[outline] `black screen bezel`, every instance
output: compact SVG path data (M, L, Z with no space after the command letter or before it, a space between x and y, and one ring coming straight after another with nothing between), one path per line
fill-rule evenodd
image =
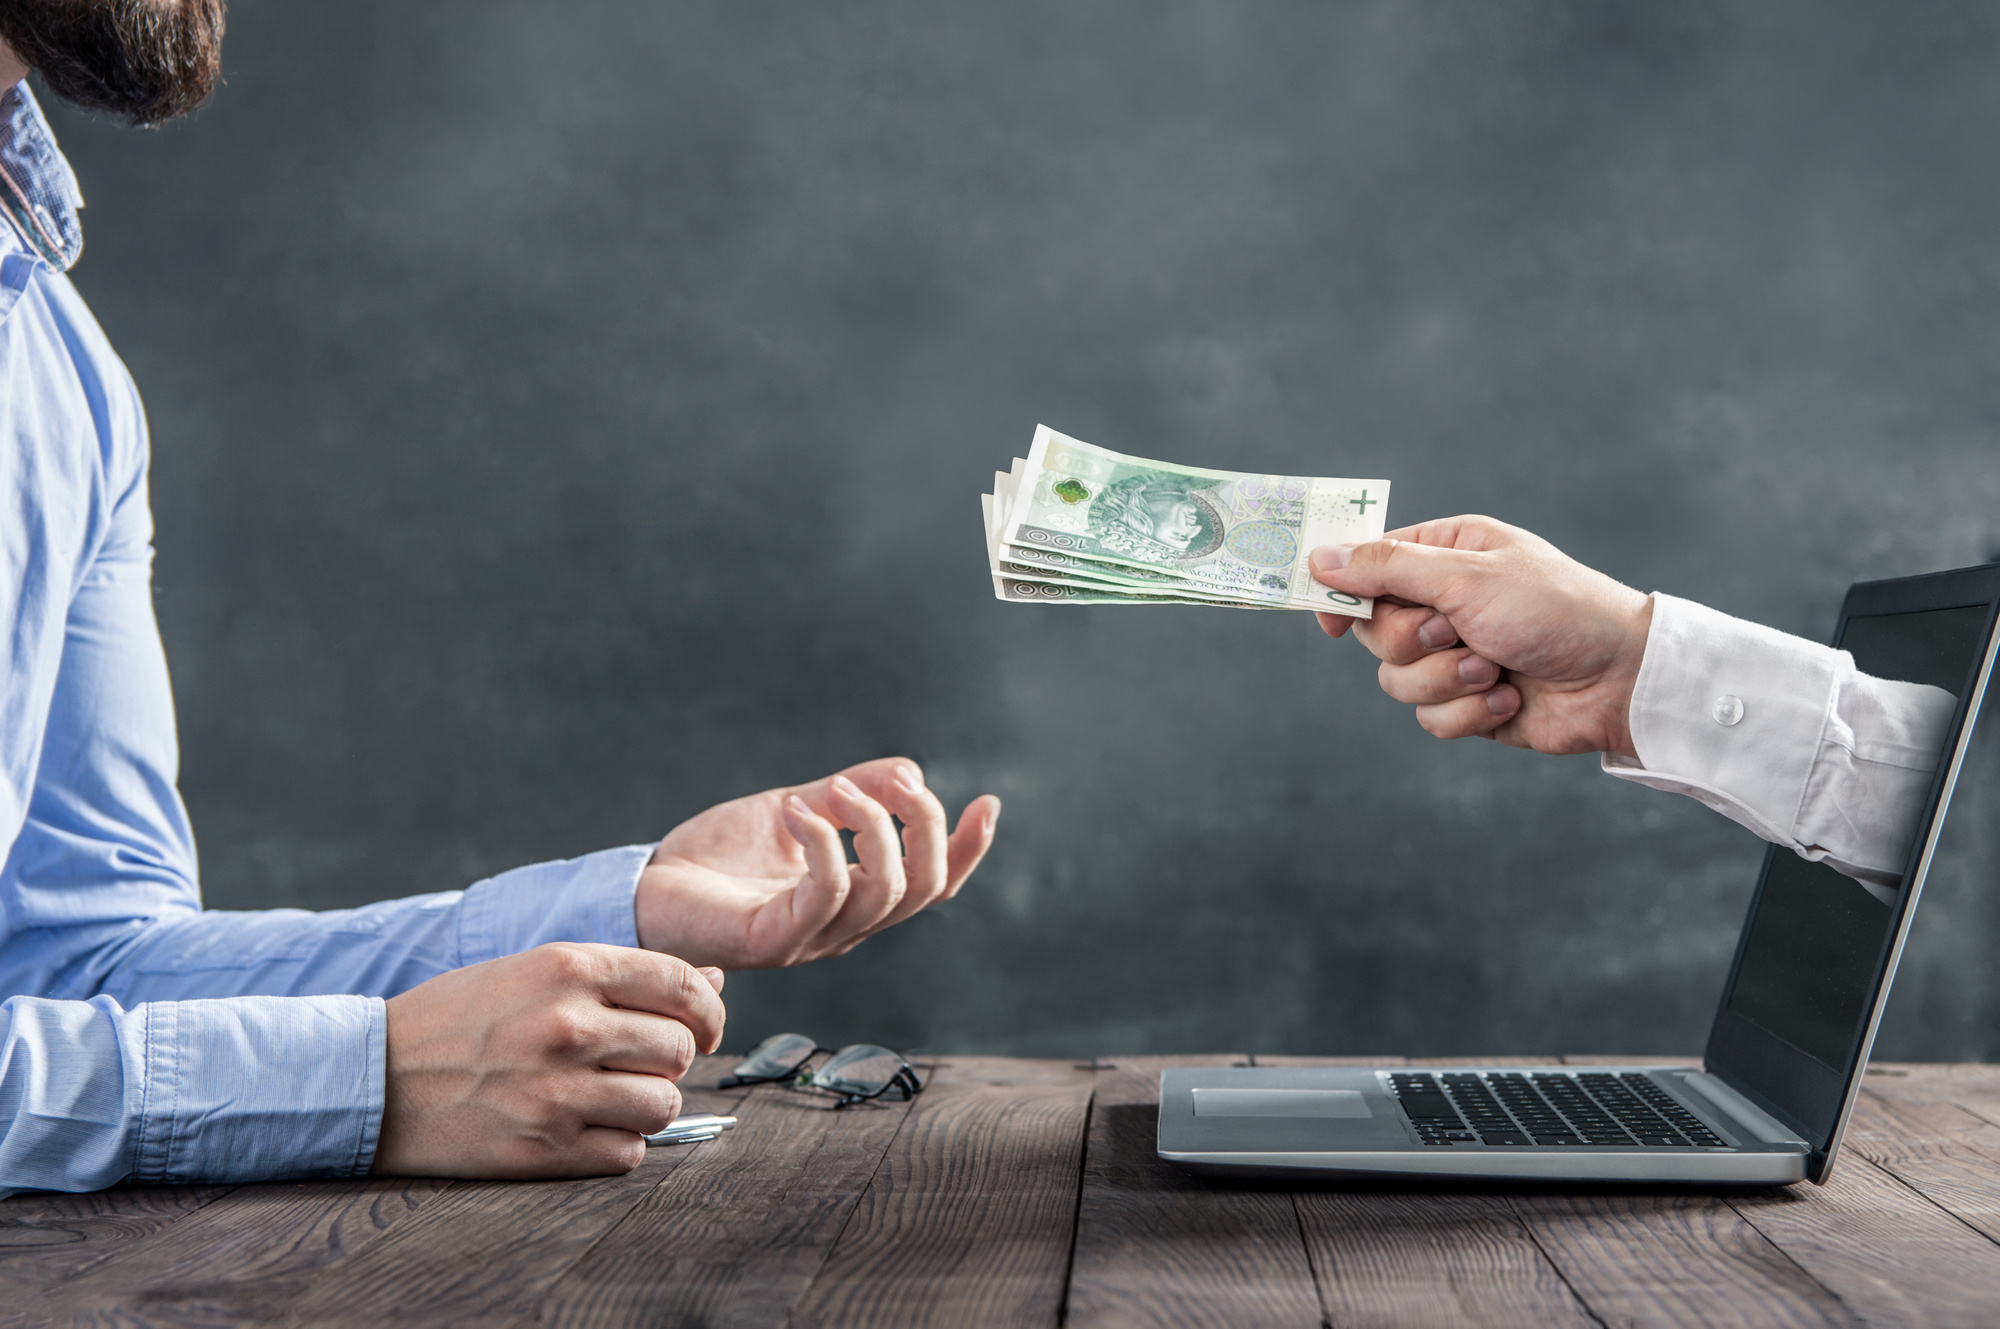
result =
M1987 609L1982 646L1969 666L1898 893L1897 912L1876 961L1876 993L1842 1070L1830 1068L1730 1010L1730 1002L1775 856L1792 850L1774 844L1767 851L1722 992L1704 1056L1705 1068L1806 1140L1813 1150L1808 1162L1808 1179L1822 1181L1871 1045L1921 889L1920 872L1927 867L1940 807L1955 772L1982 676L1994 655L1996 618L2000 616L2000 564L1915 577L1858 583L1847 592L1832 643L1839 647L1850 619L1981 606Z

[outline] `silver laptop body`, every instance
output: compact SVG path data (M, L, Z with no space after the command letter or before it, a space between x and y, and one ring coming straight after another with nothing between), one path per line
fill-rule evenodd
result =
M1776 846L1768 851L1700 1068L1649 1066L1545 1066L1252 1067L1167 1070L1161 1079L1158 1152L1169 1163L1209 1177L1326 1182L1406 1179L1770 1186L1828 1180L2000 648L2000 564L1924 576L1856 584L1848 593L1834 639L1866 673L1943 687L1958 700L1900 887L1867 886Z

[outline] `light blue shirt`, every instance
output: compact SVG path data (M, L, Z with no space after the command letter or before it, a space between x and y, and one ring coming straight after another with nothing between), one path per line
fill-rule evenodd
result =
M25 83L0 93L0 520L0 846L0 1189L92 1190L120 1182L231 1181L366 1173L374 1159L384 1096L387 998L444 971L562 939L637 945L632 897L650 845L513 870L465 889L332 912L202 910L193 840L177 789L177 742L167 668L150 601L152 521L147 498L148 438L141 402L131 378L64 273L81 251L77 187Z

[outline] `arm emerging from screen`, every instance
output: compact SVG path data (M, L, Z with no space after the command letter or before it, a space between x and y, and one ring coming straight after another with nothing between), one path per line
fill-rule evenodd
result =
M1604 770L1616 776L1691 796L1776 843L1868 883L1895 884L1900 878L1955 700L1941 688L1863 675L1848 654L1664 595L1645 595L1571 560L1543 539L1488 518L1469 515L1403 528L1374 543L1314 551L1315 576L1347 593L1380 596L1372 622L1320 615L1329 636L1352 631L1381 661L1379 679L1388 695L1414 706L1421 725L1441 738L1484 736L1546 753L1603 753Z

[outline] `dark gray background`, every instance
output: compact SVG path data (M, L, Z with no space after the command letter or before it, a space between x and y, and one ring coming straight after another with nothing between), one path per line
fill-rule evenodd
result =
M1298 615L1007 607L989 596L975 498L1042 421L1112 448L1217 467L1391 477L1394 521L1483 509L1629 581L1823 638L1849 581L1968 564L2000 545L2000 35L1991 5L1323 3L661 3L657 0L237 0L222 93L192 123L149 134L57 116L91 203L79 282L147 392L155 432L159 607L179 694L186 772L211 904L332 906L459 885L517 863L654 837L711 802L892 751L918 756L954 805L988 789L1007 800L998 847L964 896L837 962L731 980L732 1044L781 1028L967 1051L1638 1052L1699 1047L1763 847L1699 805L1605 779L1593 762L1431 740L1375 688L1370 660ZM1929 900L1884 1054L2000 1057L1993 783L1960 806L1967 842Z

